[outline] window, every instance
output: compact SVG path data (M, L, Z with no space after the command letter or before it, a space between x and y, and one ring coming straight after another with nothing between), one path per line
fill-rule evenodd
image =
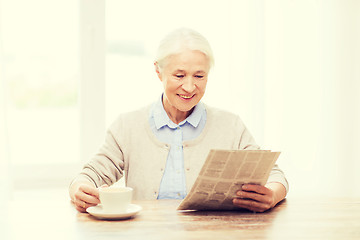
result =
M78 88L79 50L78 46L79 38L78 21L79 23L78 2L70 0L55 1L37 0L30 1L24 0L1 0L1 31L2 49L1 56L3 64L3 81L6 94L6 118L10 157L14 175L15 186L27 186L29 179L37 179L39 185L45 178L50 180L59 174L58 167L73 164L79 160L79 139Z

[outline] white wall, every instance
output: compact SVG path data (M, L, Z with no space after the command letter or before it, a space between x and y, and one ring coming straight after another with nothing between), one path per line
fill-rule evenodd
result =
M263 128L263 132L257 130L253 131L264 148L277 149L283 151L279 163L289 178L291 187L290 194L299 195L360 195L360 188L357 183L360 179L358 172L360 155L358 150L360 131L359 122L360 106L360 1L302 1L297 1L262 1L261 8L257 6L260 1L250 3L250 17L263 13L262 17L251 18L247 32L261 28L262 34L252 33L248 42L253 44L247 44L248 35L233 28L234 40L239 39L233 50L233 73L243 65L246 71L241 73L239 79L232 75L233 86L232 90L233 96L241 102L249 102L245 115L249 116L251 130ZM236 15L232 14L237 22L243 22L245 16L241 14ZM243 2L237 1L233 9L241 9Z

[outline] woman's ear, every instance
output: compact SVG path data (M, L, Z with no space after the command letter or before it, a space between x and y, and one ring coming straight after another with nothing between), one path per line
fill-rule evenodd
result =
M158 62L154 62L154 65L156 73L158 76L160 80L161 82L162 80L162 79L159 66L158 67Z

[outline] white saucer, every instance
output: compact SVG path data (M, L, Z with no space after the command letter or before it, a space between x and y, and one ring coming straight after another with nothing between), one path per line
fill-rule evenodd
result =
M142 210L142 207L138 205L134 204L130 204L127 210L123 212L115 213L110 213L104 212L102 207L100 203L99 205L91 207L88 207L86 211L93 216L99 219L109 219L113 220L120 219L126 219L131 217L135 215L140 211Z

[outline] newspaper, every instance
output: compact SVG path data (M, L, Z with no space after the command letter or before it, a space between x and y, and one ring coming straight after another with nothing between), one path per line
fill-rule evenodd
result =
M177 208L179 210L229 210L236 209L232 202L236 196L236 192L241 189L242 185L248 183L263 185L267 182L270 172L281 152L272 152L269 150L210 150L206 160L195 182L190 191Z

